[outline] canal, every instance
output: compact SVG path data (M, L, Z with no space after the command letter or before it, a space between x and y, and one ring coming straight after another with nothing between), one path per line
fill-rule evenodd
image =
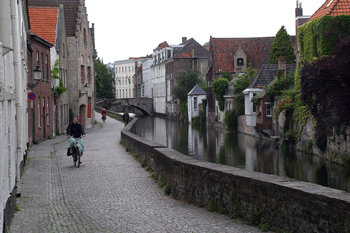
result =
M202 127L187 125L177 121L155 117L139 117L136 126L136 134L151 141L156 142L199 160L236 167L250 171L272 174L297 180L309 182L345 191L350 193L350 172L343 167L322 159L318 156L314 155L307 155L292 149L281 149L277 147L271 142L240 133L230 132L228 133L222 129L211 127Z

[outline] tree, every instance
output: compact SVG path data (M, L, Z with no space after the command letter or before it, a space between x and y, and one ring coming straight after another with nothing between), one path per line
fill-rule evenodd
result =
M338 44L329 56L323 56L311 64L305 63L300 73L301 89L301 98L304 104L308 106L313 116L316 120L316 125L315 129L316 133L316 143L321 150L325 151L327 144L327 137L332 135L334 126L338 124L350 125L350 59L350 36L345 39L337 43Z
M187 101L187 95L192 89L196 84L200 84L203 80L199 77L199 72L196 70L187 70L189 71L184 71L179 73L175 78L177 84L173 89L172 93L174 97L180 99L180 101Z
M104 98L111 99L115 98L115 94L113 92L113 82L114 80L111 72L109 72L108 68L101 62L99 58L97 58L96 61L96 74L97 72L96 81L96 94L98 98Z
M235 112L237 116L245 114L244 109L244 96L243 92L250 84L253 80L257 72L257 70L250 67L244 70L244 73L242 73L238 76L235 77L235 82L233 85L235 96Z
M292 46L292 42L291 39L284 26L282 26L280 30L277 33L275 37L274 41L271 46L269 63L272 64L278 64L278 59L279 61L280 56L284 56L287 64L294 64L295 62L296 57L294 53L294 50Z
M226 90L228 86L229 81L225 78L218 78L220 79L216 79L213 83L213 90L215 98L218 101L219 105L219 109L222 111L224 111L225 101L224 95L225 95Z
M227 71L221 75L223 79L224 78L226 79L230 82L232 79L232 77L230 72Z

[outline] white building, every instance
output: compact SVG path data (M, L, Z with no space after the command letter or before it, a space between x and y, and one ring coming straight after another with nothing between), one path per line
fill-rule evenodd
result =
M1 0L0 5L0 102L0 189L0 231L5 233L4 224L8 226L10 220L9 217L13 214L16 194L20 193L20 175L24 165L24 158L26 153L28 138L27 87L27 33L29 26L27 11L26 1L8 0Z
M151 66L152 74L152 84L153 88L152 90L153 104L154 112L162 114L167 114L167 105L166 107L167 96L169 100L172 99L171 89L170 86L170 82L167 82L166 71L166 64L173 56L174 50L179 51L184 45L174 45L170 46L166 43L168 42L164 42L160 44L155 48L152 55L153 59L153 65Z
M199 116L199 112L201 108L200 106L203 104L203 99L207 98L206 97L206 93L202 88L197 85L188 93L188 120L191 124L192 122L192 118L198 116Z
M133 76L135 73L135 60L133 59L126 59L128 60L123 60L117 61L114 63L115 67L115 79L116 99L133 98L134 94L134 83Z
M141 97L148 98L152 98L152 73L151 66L153 63L153 59L149 58L144 58L146 59L142 60L142 76L141 93Z

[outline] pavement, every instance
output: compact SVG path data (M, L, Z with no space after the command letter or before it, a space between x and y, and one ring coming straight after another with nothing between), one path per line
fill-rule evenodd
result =
M82 158L83 163L80 168L74 167L72 157L66 156L67 139L66 135L61 135L33 146L28 155L28 161L20 183L20 189L21 197L16 199L19 210L15 214L8 232L14 233L23 232L135 232L159 232L163 233L182 232L262 232L257 228L246 224L238 220L231 219L227 216L212 212L205 209L190 205L165 195L153 180L150 175L120 144L120 132L124 126L123 122L107 117L106 123L97 123L94 128L86 130L86 136L83 140L86 149ZM102 122L97 112L98 121Z

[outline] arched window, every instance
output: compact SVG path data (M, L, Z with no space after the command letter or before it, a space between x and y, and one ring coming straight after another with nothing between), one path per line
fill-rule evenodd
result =
M87 38L86 29L84 27L84 44L87 44Z

